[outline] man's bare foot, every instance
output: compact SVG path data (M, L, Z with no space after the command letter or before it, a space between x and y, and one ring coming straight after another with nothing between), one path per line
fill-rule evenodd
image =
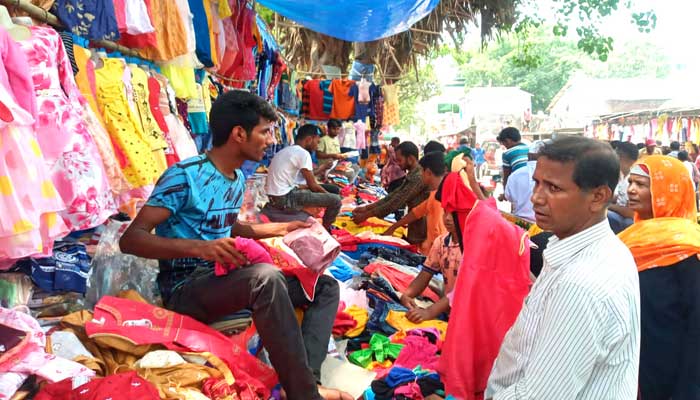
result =
M335 389L326 388L319 385L318 387L319 393L325 400L355 400L351 395L345 392Z

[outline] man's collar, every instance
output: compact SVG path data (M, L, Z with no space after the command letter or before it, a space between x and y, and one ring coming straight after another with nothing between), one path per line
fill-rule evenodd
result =
M608 221L609 220L605 219L603 221L590 227L585 230L563 240L559 240L556 236L552 236L549 241L548 245L543 254L544 260L549 264L551 268L558 268L566 264L571 257L589 245L613 234Z

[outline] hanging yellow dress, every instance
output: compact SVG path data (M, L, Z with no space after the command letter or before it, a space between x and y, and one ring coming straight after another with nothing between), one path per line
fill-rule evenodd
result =
M149 101L148 76L146 72L137 66L130 66L131 74L131 81L133 89L133 98L136 109L137 117L143 131L153 153L153 157L161 174L167 169L167 163L165 154L165 150L168 146L163 133L151 111Z
M134 187L138 188L154 184L159 177L161 173L153 157L149 142L146 138L140 123L130 109L123 80L125 65L121 59L104 59L104 66L96 70L96 79L97 101L102 113L105 126L120 157L120 165L128 182Z

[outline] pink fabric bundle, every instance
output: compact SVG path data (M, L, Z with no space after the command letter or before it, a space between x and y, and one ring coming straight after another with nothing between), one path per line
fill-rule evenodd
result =
M237 237L235 240L235 248L246 257L249 265L262 264L260 263L273 264L272 258L266 249L259 243L252 239ZM227 275L229 271L238 268L234 265L228 264L222 264L217 262L215 265L215 275L220 276Z
M438 347L429 341L427 337L409 334L404 340L404 346L394 364L396 366L411 369L421 366L423 369L437 371L439 359L438 354Z
M283 241L288 247L292 249L301 260L305 266L317 273L322 273L335 259L339 254L341 250L341 246L319 222L315 218L310 218L306 221L312 224L310 227L296 230L284 236Z

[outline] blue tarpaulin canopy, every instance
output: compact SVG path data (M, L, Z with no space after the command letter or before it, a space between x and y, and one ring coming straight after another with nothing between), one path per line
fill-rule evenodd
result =
M258 2L285 17L311 30L337 38L352 42L363 42L381 39L408 30L411 26L425 17L437 6L440 0L292 0L258 0Z

